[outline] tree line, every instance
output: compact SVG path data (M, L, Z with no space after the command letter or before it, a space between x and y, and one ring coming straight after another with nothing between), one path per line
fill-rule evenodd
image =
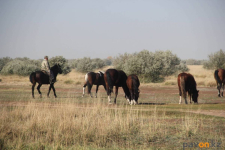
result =
M151 52L147 50L143 50L137 53L127 53L121 54L113 58L109 57L105 59L95 58L93 59L86 57L78 59L74 59L66 60L63 56L59 56L53 57L49 59L50 67L57 63L60 65L63 71L63 74L68 74L73 68L77 71L86 73L94 70L103 68L103 67L112 65L116 69L125 71L128 74L137 74L142 82L157 82L163 80L165 76L169 76L178 72L187 72L188 70L187 65L202 65L206 69L212 69L225 68L225 53L222 49L208 56L209 60L196 60L192 59L182 60L170 51L159 51ZM33 60L26 57L22 58L17 58L13 59L9 57L0 58L0 73L3 75L9 75L14 74L24 76L26 76L35 71L40 70L41 66L42 59L37 60Z

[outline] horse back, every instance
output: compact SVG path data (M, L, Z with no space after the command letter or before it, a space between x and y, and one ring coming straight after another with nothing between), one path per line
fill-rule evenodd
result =
M179 73L177 80L178 80L178 84L179 88L184 89L186 90L184 91L192 90L196 90L196 82L194 78L191 74L187 73L181 73L180 75Z
M136 88L137 88L141 85L140 84L138 77L135 75L130 75L127 77L126 84L127 82L127 86L130 90Z

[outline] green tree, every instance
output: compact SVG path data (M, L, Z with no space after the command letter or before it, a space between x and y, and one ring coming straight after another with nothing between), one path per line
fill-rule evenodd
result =
M67 74L72 71L71 70L71 69L69 65L68 64L68 60L67 60L62 56L57 56L55 57L51 57L53 58L49 59L49 63L51 67L55 65L55 64L59 64L61 66L62 72L63 74Z
M225 68L225 53L221 48L220 50L212 54L208 55L209 60L204 63L203 66L205 69L212 69Z

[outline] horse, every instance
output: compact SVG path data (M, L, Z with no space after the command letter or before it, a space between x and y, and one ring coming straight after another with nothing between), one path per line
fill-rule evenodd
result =
M216 71L215 69L214 76L214 77L216 81L218 92L218 97L223 97L224 86L225 80L225 70L223 69L217 69ZM221 87L223 91L221 92L220 93Z
M116 100L118 93L118 88L121 87L122 87L125 94L125 97L128 98L130 97L129 89L128 88L126 83L127 77L127 75L122 70L110 69L109 69L105 72L104 77L105 83L106 85L106 89L108 97L109 104L111 104L111 94L113 91L113 86L115 86L115 93L114 104L116 104ZM130 101L131 100L127 99L128 101L129 103Z
M100 71L98 73L90 72L85 75L85 82L83 86L83 93L82 97L84 97L85 93L85 89L87 85L88 87L88 95L89 93L92 98L91 92L91 89L93 85L96 85L96 92L95 96L97 99L97 94L99 85L103 85L106 91L106 88L104 78L104 72Z
M55 92L54 83L50 83L49 80L49 75L48 75L41 71L31 72L29 79L30 77L30 81L32 84L32 96L34 99L34 88L37 82L38 84L37 89L40 95L40 98L42 98L42 94L40 90L40 88L42 85L42 84L50 84L49 88L49 90L47 94L48 98L49 96L49 92L50 94L51 89L53 89L55 98L57 97L56 93ZM60 65L57 64L50 68L50 69L53 73L55 81L56 79L56 78L59 72L61 75L62 71Z
M196 89L196 85L197 85L195 80L193 76L191 74L187 73L180 73L178 76L177 80L178 84L179 92L180 97L179 104L181 104L181 96L185 99L185 103L188 104L186 99L186 95L187 91L190 98L190 104L191 102L192 104L191 99L195 102L193 103L198 103L198 95L199 91Z
M138 104L139 93L139 89L140 83L138 77L135 75L129 75L127 78L126 83L130 93L130 98L129 96L130 103L131 105L135 104L134 105Z

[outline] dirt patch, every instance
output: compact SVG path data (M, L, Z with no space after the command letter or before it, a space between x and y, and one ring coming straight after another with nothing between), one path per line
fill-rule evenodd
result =
M213 116L224 117L225 119L225 111L221 110L200 110L198 111L186 111L184 112L189 112L199 114L201 114Z

